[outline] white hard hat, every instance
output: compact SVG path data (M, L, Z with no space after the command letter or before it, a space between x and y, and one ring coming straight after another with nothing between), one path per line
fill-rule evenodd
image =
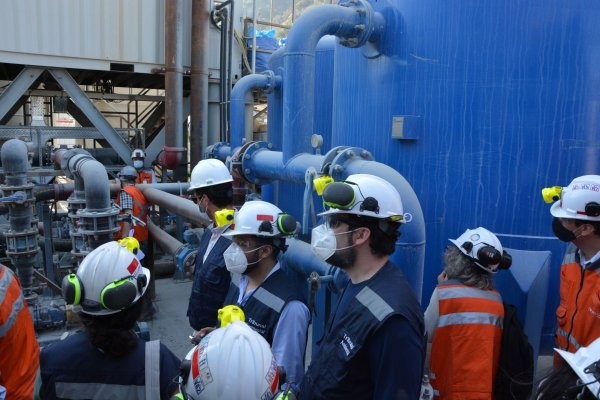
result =
M93 315L102 315L113 314L131 306L141 298L147 289L150 282L150 271L142 266L136 256L123 245L113 241L104 244L90 252L83 260L77 270L76 274L67 275L63 280L62 287L63 295L68 304L81 305L82 312Z
M133 151L131 154L131 158L145 158L146 156L145 152L141 149L138 148L134 150Z
M498 268L505 269L509 268L512 262L512 258L503 248L498 238L490 231L482 227L472 229L468 229L460 236L456 239L449 239L460 251L474 261L476 265L491 273L497 272Z
M581 380L596 398L599 398L600 386L598 373L600 373L600 337L586 347L581 347L577 352L573 353L558 349L554 349L569 365Z
M225 183L234 181L228 169L222 161L215 159L205 159L199 161L197 165L193 169L191 175L189 191L201 188Z
M399 222L404 222L402 201L400 195L394 186L387 181L377 176L366 174L355 174L350 176L343 182L334 182L327 185L323 191L323 200L326 211L318 215L323 216L340 213L366 216L381 219L389 219Z
M244 322L237 321L229 324L225 327L217 329L205 336L197 346L188 353L185 359L191 361L191 368L183 389L185 398L196 400L267 399L271 399L278 387L279 381L279 374L277 364L268 343L261 335L254 331Z
M239 235L249 235L269 237L279 237L293 235L297 230L297 224L295 218L289 214L284 213L279 208L272 204L264 201L257 200L255 201L247 201L238 212L235 213L233 223L228 231L223 234L223 236L231 237Z
M600 176L596 175L586 175L574 179L567 188L563 188L560 199L553 204L551 208L551 214L555 217L594 221L600 221Z

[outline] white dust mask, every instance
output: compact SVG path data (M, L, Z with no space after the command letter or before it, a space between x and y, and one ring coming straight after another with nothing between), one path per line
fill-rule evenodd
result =
M337 247L337 236L352 233L357 229L351 231L341 232L336 234L327 224L322 224L312 229L311 238L311 249L320 259L326 262L338 250L342 250L353 247L354 245L347 246L339 249Z
M227 270L234 273L242 274L246 271L248 266L258 263L260 259L249 264L245 253L250 253L258 250L264 246L261 246L247 252L244 252L240 246L235 243L232 243L223 254L224 259Z

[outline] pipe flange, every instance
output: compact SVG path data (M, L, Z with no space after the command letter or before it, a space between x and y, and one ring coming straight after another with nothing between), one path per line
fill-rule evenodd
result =
M360 159L368 161L374 161L372 154L368 151L358 147L349 147L338 152L336 157L332 161L329 167L329 175L333 177L335 181L343 179L345 169L345 165L350 161L354 159Z
M263 93L268 94L272 93L281 83L281 78L280 76L276 76L274 72L270 70L267 70L261 73L266 76L267 76L268 80L266 87L265 87L261 89Z
M241 160L241 168L242 176L249 182L255 184L267 184L272 182L272 180L262 179L257 178L253 166L253 156L257 153L264 150L270 151L273 147L271 143L260 141L256 142L251 142L244 146L242 155Z
M360 22L354 28L354 34L340 40L340 45L351 48L355 48L363 46L369 39L374 31L373 20L373 10L370 4L364 0L347 0L339 3L339 6L351 8L359 15Z
M321 171L320 169L319 174L330 175L330 171L329 171L331 164L336 157L337 157L339 153L350 147L348 146L338 146L333 148L325 154L323 162L321 166Z
M229 144L225 142L218 142L214 144L207 147L206 150L205 154L205 158L217 158L218 160L218 155L221 148L225 146L229 146Z
M60 167L63 172L67 178L73 179L75 178L74 173L76 168L71 169L69 166L70 160L74 157L78 155L85 155L91 158L91 155L87 151L77 148L73 148L75 149L70 149L61 154L60 163Z

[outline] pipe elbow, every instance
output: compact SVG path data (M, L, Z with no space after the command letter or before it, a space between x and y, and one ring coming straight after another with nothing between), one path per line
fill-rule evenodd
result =
M29 168L28 154L27 145L22 141L18 139L11 139L4 143L0 151L3 168L6 174L25 173Z
M287 54L302 53L313 53L320 39L326 35L333 35L344 39L341 44L351 47L359 47L365 44L375 32L379 32L379 29L375 29L377 22L381 22L381 18L374 18L374 11L368 2L364 0L349 0L338 5L322 5L308 10L292 27L288 35Z
M79 161L77 165L77 174L82 178L84 185L86 204L86 208L89 210L107 210L110 206L110 190L107 173L103 164L90 157Z

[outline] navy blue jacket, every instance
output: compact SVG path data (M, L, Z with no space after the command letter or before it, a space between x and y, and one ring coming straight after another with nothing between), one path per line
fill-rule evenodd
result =
M231 245L231 240L225 237L220 236L204 262L203 261L212 233L212 229L206 229L201 239L196 259L193 285L188 307L187 314L191 327L195 330L199 330L206 327L214 327L217 323L217 312L222 306L231 281L231 277L229 272L226 268L223 256L224 251Z
M239 306L243 309L246 321L251 328L260 334L272 345L274 333L282 311L287 303L293 300L303 301L302 296L298 289L287 276L283 269L279 269L267 277L267 278L252 294L244 304ZM238 305L239 291L239 287L236 281L232 281L224 303L224 305Z
M347 302L346 308L329 321L325 334L304 378L299 400L372 399L376 398L376 391L383 387L386 400L399 399L416 399L419 392L424 355L424 330L423 315L418 301L400 270L388 261L374 276L367 281L355 286L357 290ZM393 347L396 359L387 358L385 367L375 371L371 369L382 366L378 359L385 358ZM408 366L411 376L399 376L400 365ZM405 343L395 343L390 337L401 338ZM403 353L402 347L410 347L410 353ZM387 379L389 382L381 382L377 379Z
M145 398L144 392L145 380L145 342L140 338L136 347L123 357L116 359L107 357L104 353L92 346L85 332L78 332L65 339L42 348L40 355L40 369L42 383L39 396L44 400L50 400L66 398L93 398L88 396L80 397L74 393L92 393L96 395L100 393L106 398L126 398L130 400ZM165 346L160 344L160 385L161 399L169 399L178 387L173 380L179 373L180 360ZM62 392L65 397L59 397Z

